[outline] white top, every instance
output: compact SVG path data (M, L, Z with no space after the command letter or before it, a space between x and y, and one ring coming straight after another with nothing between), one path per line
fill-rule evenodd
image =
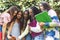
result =
M15 37L16 37L16 40L19 38L17 37L21 34L20 33L19 25L16 21L13 26L12 30L10 34Z
M37 21L36 27L30 27L30 30L33 32L38 33L42 32L42 30L38 22Z

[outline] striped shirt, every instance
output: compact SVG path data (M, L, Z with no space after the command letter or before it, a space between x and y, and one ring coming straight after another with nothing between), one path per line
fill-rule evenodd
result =
M48 11L48 15L51 17L52 20L52 22L56 22L57 24L59 21L58 17L55 11L51 9ZM54 34L56 34L52 37L59 38L59 31L58 31L58 27L55 26L55 28L49 29L47 30L48 31L48 34L47 35L53 35L49 33L53 33L52 30L56 32ZM48 26L52 25L52 24L49 24L49 22L47 22L49 24ZM53 26L54 27L54 26Z
M51 17L52 21L53 22L46 22L45 25L48 26L52 26L52 24L57 24L59 23L59 20L57 15L55 11L51 9L48 11L48 15ZM56 25L56 26L57 26L58 25Z

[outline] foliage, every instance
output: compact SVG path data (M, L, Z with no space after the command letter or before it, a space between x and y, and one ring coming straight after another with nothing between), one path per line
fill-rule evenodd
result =
M58 0L0 0L0 11L2 12L9 8L11 6L16 5L23 10L23 11L31 6L38 6L38 4L42 1L46 1L50 3L51 7L55 9L56 10L60 10L59 7L60 9L59 5L60 7L60 1Z

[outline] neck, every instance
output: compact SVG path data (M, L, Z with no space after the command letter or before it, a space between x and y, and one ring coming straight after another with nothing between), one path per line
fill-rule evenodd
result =
M24 20L27 20L27 18L24 18Z
M19 22L19 20L17 18L15 22Z

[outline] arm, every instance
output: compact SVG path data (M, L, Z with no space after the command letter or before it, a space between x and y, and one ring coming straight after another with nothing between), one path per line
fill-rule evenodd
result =
M18 38L21 39L29 33L29 27L28 24L25 30Z
M48 24L52 27L55 26L53 27L60 26L60 23L58 22L51 22Z
M47 22L45 23L41 22L40 25L43 26L44 25L50 27L48 26L53 27L60 26L59 23L60 25L58 17L55 11L54 10L50 10L49 12L48 10L48 15L51 17L52 21L53 22Z
M3 24L2 31L3 33L2 34L3 38L1 39L4 39L7 26L7 23L10 22L10 17L9 19L10 15L7 15L7 16L4 14L1 15L1 16L3 19Z
M60 26L60 23L58 22L48 22L43 25L53 27Z
M10 33L11 33L14 22L12 22L8 30L7 38L8 37L9 39Z
M7 26L6 27L7 23L4 23L2 29L2 39L4 40L5 36L5 34Z

